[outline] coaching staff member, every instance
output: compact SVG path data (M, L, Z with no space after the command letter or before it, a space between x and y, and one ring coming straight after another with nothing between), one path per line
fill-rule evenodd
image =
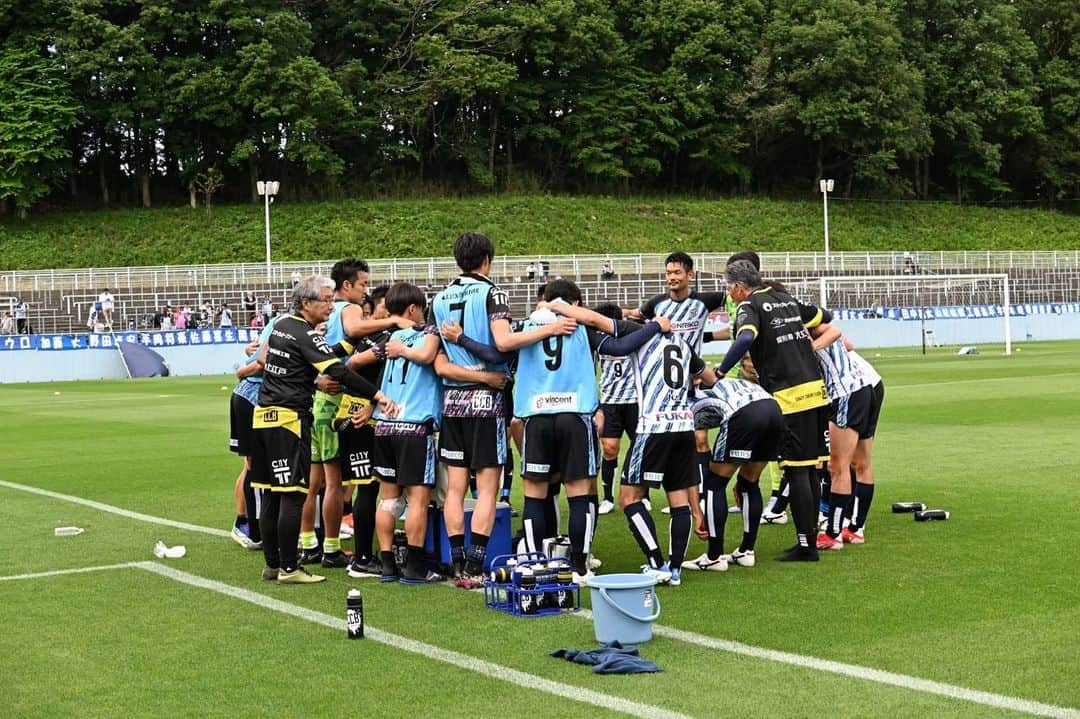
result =
M332 348L315 328L327 320L333 307L334 283L326 277L312 276L300 280L292 289L291 314L276 321L268 341L262 385L253 420L254 444L252 486L265 491L260 521L266 565L261 578L285 584L303 584L323 581L326 577L311 575L299 566L297 548L302 507L308 490L311 459L311 436L314 381L320 373L328 375L345 387L351 394L378 402L387 416L394 416L397 408L371 382L348 369L338 358L352 351L346 340Z
M751 263L740 260L728 265L725 271L728 295L738 302L733 343L716 372L723 377L749 350L761 386L775 398L782 411L785 427L779 449L779 464L789 482L792 511L799 542L778 559L782 561L817 561L816 522L820 493L815 466L828 460L827 441L829 401L807 329L832 320L827 311L797 301L781 288L764 286L758 271Z

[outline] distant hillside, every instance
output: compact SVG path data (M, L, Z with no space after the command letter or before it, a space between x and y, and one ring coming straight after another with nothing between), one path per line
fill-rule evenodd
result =
M541 196L494 196L463 199L388 200L276 205L271 210L273 258L280 261L338 257L350 254L365 257L416 257L448 255L453 238L464 230L480 230L492 236L501 254L540 254L663 252L676 247L690 251L722 251L749 248L765 251L813 251L824 244L821 203L743 199L720 200ZM58 214L0 221L0 270L261 261L264 257L262 206L240 205L205 209L175 208ZM832 250L1080 250L1080 216L1041 210L994 209L927 203L830 202L830 230Z

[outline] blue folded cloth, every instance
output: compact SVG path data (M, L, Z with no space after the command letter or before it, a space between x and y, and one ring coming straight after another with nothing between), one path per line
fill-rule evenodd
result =
M569 661L593 666L593 673L602 674L620 674L653 673L662 671L656 664L641 657L636 646L623 646L618 640L591 650L560 649L550 652L550 656L557 658L563 658Z

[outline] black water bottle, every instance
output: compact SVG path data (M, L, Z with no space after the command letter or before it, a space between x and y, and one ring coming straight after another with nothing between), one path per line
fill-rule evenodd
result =
M362 595L359 589L353 588L347 593L347 609L346 616L348 637L351 639L359 639L364 637L364 619L363 600Z
M948 520L950 516L950 512L943 510L936 509L934 510L919 511L915 512L914 519L917 521L931 521L935 520L940 521Z
M892 504L892 513L905 513L918 512L926 510L926 505L920 502L900 502Z

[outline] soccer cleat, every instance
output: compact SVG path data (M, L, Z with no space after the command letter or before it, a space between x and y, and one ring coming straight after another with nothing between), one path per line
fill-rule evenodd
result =
M248 525L244 525L243 528L235 526L231 529L230 536L232 540L245 549L252 549L252 545L253 543L245 530ZM261 542L259 546L261 547Z
M840 535L843 542L847 544L864 544L865 540L864 533L860 530L853 530L849 527L844 527Z
M819 512L818 515L818 520L817 524L820 532L825 532L828 526L828 517L825 513Z
M350 563L347 572L348 576L354 578L368 578L379 577L382 572L382 563L375 559L363 559L354 557Z
M733 564L744 567L751 567L755 566L755 554L754 550L750 550L744 551L737 549L729 555L729 564Z
M338 551L334 552L328 552L324 553L321 559L321 566L325 568L345 568L350 566L350 562L343 552Z
M262 581L274 581L277 579L279 572L279 568L273 567L265 566L262 571L261 577Z
M647 576L653 577L658 584L668 584L672 578L672 573L667 563L657 569L647 564L642 566L642 573Z
M321 563L323 556L323 551L317 547L312 549L303 549L300 556L300 564L303 565Z
M605 515L610 513L615 509L615 504L610 500L604 499L599 505L598 510L598 514Z
M843 550L843 541L838 537L834 538L824 532L820 532L817 536L816 543L816 548L819 550Z
M682 568L690 570L696 570L722 572L728 570L728 560L722 555L716 559L710 559L707 553L704 553L694 560L687 560L682 563Z
M788 562L819 562L819 555L816 548L804 547L797 545L788 550L783 554L776 558L777 561Z
M445 576L432 571L423 571L413 574L407 570L401 574L399 581L401 584L412 585L419 585L437 583L445 580Z
M354 531L352 525L348 525L343 522L340 528L339 535L340 539L348 539L354 537Z
M398 582L401 576L399 572L396 564L390 563L382 565L380 575L380 582L387 583L394 582Z
M741 509L738 505L729 506L727 512L730 514L739 514L743 511Z
M641 500L644 507L647 512L651 512L652 508L652 503L647 497Z
M456 587L468 590L473 590L483 588L483 576L479 575L474 575L463 573L454 580L454 584Z
M301 567L298 567L295 571L291 572L279 571L277 575L277 582L280 584L310 584L322 582L326 580L325 576L311 574Z
M681 585L681 568L675 568L671 570L671 575L668 583L670 587L671 586L677 586Z
M764 511L761 516L760 524L784 525L788 523L788 516L786 512L782 512L776 513L768 511Z

